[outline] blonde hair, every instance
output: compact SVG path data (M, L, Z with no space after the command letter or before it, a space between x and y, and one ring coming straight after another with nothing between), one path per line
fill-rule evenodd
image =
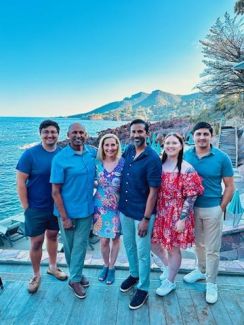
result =
M114 134L111 133L103 135L99 142L99 144L97 154L97 159L101 161L103 161L105 159L105 155L103 150L103 146L106 139L111 139L109 138L115 139L116 143L118 146L117 155L116 153L116 158L120 158L121 156L121 146L119 138Z

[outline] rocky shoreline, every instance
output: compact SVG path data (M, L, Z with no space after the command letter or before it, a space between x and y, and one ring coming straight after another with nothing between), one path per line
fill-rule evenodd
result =
M149 130L150 134L163 135L167 134L171 132L177 132L184 136L190 131L192 127L192 123L189 118L181 119L183 118L174 118L174 119L149 123L150 125ZM99 135L96 137L90 137L87 139L87 143L96 147L97 147L100 139L104 134L111 133L116 134L120 140L122 144L129 144L129 123L128 123L116 128L109 128L101 131L97 133ZM58 145L61 147L67 146L69 140L59 141Z

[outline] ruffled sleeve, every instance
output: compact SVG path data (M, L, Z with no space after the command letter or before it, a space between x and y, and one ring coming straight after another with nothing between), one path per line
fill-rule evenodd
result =
M204 189L202 185L202 181L201 178L193 168L194 167L190 167L185 173L183 179L183 196L184 198L192 196L198 196L203 194Z

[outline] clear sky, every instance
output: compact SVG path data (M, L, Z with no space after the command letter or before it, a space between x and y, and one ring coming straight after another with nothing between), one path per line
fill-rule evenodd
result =
M140 91L150 92L159 89L177 94L189 94L196 83L203 68L201 50L199 39L203 39L218 17L223 17L226 10L233 15L234 0L109 0L10 0L1 2L0 11L0 116L47 116L68 115L87 111L112 101L119 100Z

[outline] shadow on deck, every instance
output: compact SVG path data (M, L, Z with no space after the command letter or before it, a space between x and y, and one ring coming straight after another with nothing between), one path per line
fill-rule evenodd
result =
M119 291L120 282L128 276L128 271L122 270L117 270L115 284L109 286L97 280L99 269L95 268L85 268L84 273L90 279L90 285L86 299L80 300L73 295L66 282L61 282L46 274L46 267L42 266L42 282L38 292L31 296L26 289L28 281L32 273L31 265L20 265L0 264L0 271L4 284L4 290L0 292L0 316L1 324L26 324L54 324L110 325L121 324L126 325L135 324L151 325L164 324L202 324L219 324L224 325L233 324L237 325L244 324L244 276L219 276L218 280L219 286L219 301L214 305L207 305L204 296L205 286L204 282L191 285L183 283L181 273L177 277L177 289L166 297L162 298L155 295L155 290L159 285L159 272L151 272L151 283L149 299L143 307L136 311L129 310L128 305L133 292L124 294Z

